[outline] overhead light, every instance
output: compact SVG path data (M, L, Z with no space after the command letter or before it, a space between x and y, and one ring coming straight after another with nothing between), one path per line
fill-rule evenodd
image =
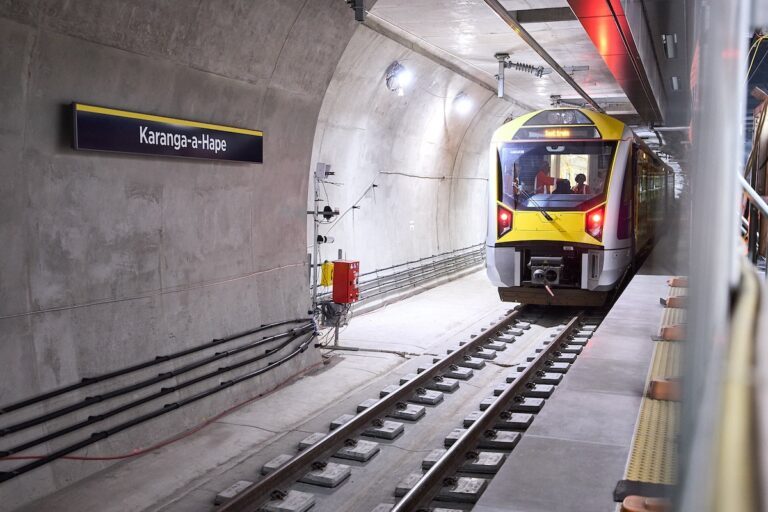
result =
M676 76L672 76L671 78L672 88L674 91L678 91L679 89L679 78Z
M468 114L471 110L473 106L473 102L471 98L464 92L460 92L455 98L453 103L453 107L458 114L464 115Z
M400 63L398 61L394 61L386 70L385 79L386 86L390 91L395 92L400 96L404 96L404 88L408 87L413 81L414 77L413 73Z

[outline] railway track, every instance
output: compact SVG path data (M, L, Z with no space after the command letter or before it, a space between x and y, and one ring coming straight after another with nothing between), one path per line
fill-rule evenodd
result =
M429 503L438 500L443 508L455 505L455 510L467 510L478 498L553 390L590 336L600 318L588 318L584 315L540 314L547 322L561 325L532 338L526 334L538 310L527 308L513 311L468 341L414 373L402 377L398 383L385 387L378 398L366 400L353 411L334 420L329 433L316 433L302 441L298 455L284 454L266 463L261 471L266 475L254 484L239 483L221 494L226 500L217 510L224 512L282 511L339 510L338 505L331 505L333 493L375 491L380 494L386 480L366 467L388 443L413 431L433 431L429 440L412 439L427 457L420 464L425 473L416 472L420 467L400 467L396 476L400 483L388 490L393 501L400 496L399 502L369 506L375 512L428 510ZM447 412L453 423L444 421L415 428L417 423L441 419L434 413L460 386L477 388L466 402L479 408L457 417L454 410ZM525 344L514 362L494 363L498 354ZM482 377L485 367L495 367L495 376L502 370L506 375L504 383L492 385L493 375ZM441 446L432 446L443 431L446 435ZM458 400L449 408L466 405ZM357 476L349 479L354 469Z

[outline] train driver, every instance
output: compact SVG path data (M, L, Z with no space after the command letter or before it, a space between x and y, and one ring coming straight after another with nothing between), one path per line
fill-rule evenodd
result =
M572 188L572 192L576 194L591 194L591 188L586 183L586 177L584 173L580 173L576 175L575 180L577 184Z
M546 158L542 161L542 165L537 174L535 180L535 194L549 194L551 191L551 187L555 185L555 181L554 177L550 176L550 165L548 159Z

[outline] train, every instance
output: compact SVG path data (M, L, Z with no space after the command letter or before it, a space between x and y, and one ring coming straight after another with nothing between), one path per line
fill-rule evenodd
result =
M486 268L489 279L497 287L501 301L529 304L598 307L605 305L637 268L663 233L667 219L674 215L674 172L627 124L608 115L582 108L552 108L522 115L499 127L493 135L490 151Z

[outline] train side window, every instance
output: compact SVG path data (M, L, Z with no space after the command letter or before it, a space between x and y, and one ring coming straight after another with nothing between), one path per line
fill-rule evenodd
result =
M632 179L633 174L632 171L631 158L630 163L627 167L625 174L624 173L618 220L617 238L622 240L630 238L631 234L632 190L633 186Z

